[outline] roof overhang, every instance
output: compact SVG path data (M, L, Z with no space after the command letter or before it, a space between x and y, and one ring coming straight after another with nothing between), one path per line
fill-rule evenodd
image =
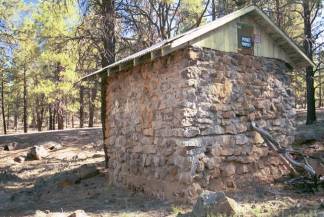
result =
M292 61L294 67L301 67L310 66L315 67L315 65L312 61L292 39L283 31L264 13L258 8L254 6L254 10L250 15L254 18L255 22L259 25L276 41L279 46L283 48L288 55ZM262 19L257 19L259 17Z
M242 16L247 15L254 19L255 22L262 27L270 36L274 40L283 48L291 60L294 67L316 66L307 56L286 33L281 30L269 17L256 6L249 6L234 12L207 24L166 40L160 42L148 48L131 55L81 78L80 81L84 80L107 70L108 75L112 74L118 71L143 63L142 59L148 60L152 60L161 56L164 56L174 51L185 47L194 44L196 41L220 27Z

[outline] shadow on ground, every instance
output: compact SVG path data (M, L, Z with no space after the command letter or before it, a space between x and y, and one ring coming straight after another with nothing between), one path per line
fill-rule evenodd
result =
M166 216L168 211L170 211L170 205L166 202L160 201L149 197L140 192L134 193L118 187L109 185L104 174L100 172L91 174L87 176L80 178L80 172L85 165L82 165L76 168L48 176L37 178L33 180L35 183L33 187L28 187L23 184L30 181L17 178L9 172L6 175L8 181L13 181L23 187L18 189L2 188L0 191L0 216L18 216L33 215L36 210L48 210L51 212L71 212L80 209L84 210L91 215L104 215L123 214L134 213L146 212L147 216L152 216L156 213L162 214L160 216ZM87 168L100 167L104 164L102 163L87 164Z
M72 144L80 146L80 145L84 145L92 143L102 143L102 128L87 128L83 129L70 129L68 130L54 131L36 132L24 134L8 135L0 135L0 147L8 143L15 142L17 143L20 149L43 143L48 141L52 141L64 144L72 145Z
M35 133L23 135L18 135L0 136L0 217L11 216L34 216L36 210L48 210L52 213L69 213L79 209L83 210L91 216L141 216L145 217L158 216L168 216L170 212L170 205L166 202L151 198L140 192L131 192L119 187L110 185L107 179L103 168L104 164L104 154L102 150L102 137L101 128L96 128L92 129L81 129L51 132ZM64 146L61 149L50 151L50 155L44 159L35 161L26 161L22 163L15 162L14 158L18 156L25 156L30 147L34 145L45 143L52 141L60 143ZM7 151L2 150L1 146L13 142L17 142L17 150ZM89 168L98 168L99 172L84 176L84 164Z

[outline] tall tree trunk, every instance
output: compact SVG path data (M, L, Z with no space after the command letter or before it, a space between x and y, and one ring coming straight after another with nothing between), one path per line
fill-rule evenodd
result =
M307 89L304 94L303 107L303 109L306 109L307 107Z
M9 130L10 126L10 105L8 102L7 109L7 130Z
M318 86L319 90L319 98L318 107L321 108L322 104L322 86L321 81L322 83L321 78L321 69L319 69L318 73L319 79L318 84L319 82L319 88Z
M217 17L216 12L216 0L212 0L211 2L212 6L212 13L211 11L212 15L212 19L213 21L216 20Z
M42 105L40 111L39 109L36 115L37 117L36 121L37 129L38 131L42 131L43 120L44 114L44 108Z
M32 119L29 127L30 127L34 129L36 128L36 121L37 117L36 119L36 113L37 113L33 107L32 112Z
M48 107L49 115L48 131L49 130L53 130L52 125L53 127L53 112L52 107L50 104Z
M74 116L72 112L71 119L71 123L73 129L74 127Z
M4 76L2 73L1 80L1 105L2 111L3 127L3 133L6 134L7 134L6 121L5 113L4 98Z
M311 124L315 122L316 120L316 114L315 101L315 97L313 72L313 68L311 66L306 68L306 76L307 102L307 119L306 124Z
M24 68L23 77L23 121L24 129L24 133L27 133L28 129L27 116L27 84L26 71Z
M94 123L94 104L97 93L97 89L96 86L92 88L90 88L89 93L89 120L88 125L89 127L93 127Z
M306 69L306 83L307 99L306 97L307 103L307 117L306 124L311 124L315 122L316 120L316 113L315 98L314 77L314 71L312 66L307 66ZM310 60L313 60L313 49L312 34L311 17L311 13L310 9L309 0L303 0L303 4L304 24L304 40L303 44L306 54Z
M65 112L65 128L68 128L69 124L69 116L68 112Z
M281 17L280 6L280 2L279 0L275 0L275 4L276 16L276 23L280 28L282 25Z
M59 101L58 105L57 118L58 126L58 130L63 130L64 128L64 115L63 104L62 106L63 102L61 101Z
M18 115L15 111L14 118L14 130L17 131L18 125Z
M219 17L223 17L224 16L228 13L226 4L226 0L218 0L218 13Z
M14 126L16 132L18 130L18 126L19 112L19 99L17 95L16 99L14 111Z
M56 126L56 120L57 110L54 105L52 120L52 130L55 130Z
M103 18L103 24L102 31L103 29L102 36L101 34L104 50L101 54L102 67L112 64L115 60L115 4L115 0L103 0L101 6L101 15ZM101 114L102 128L104 141L105 141L106 135L106 105L107 76L107 72L103 72L105 73L101 73ZM108 169L109 156L107 150L107 144L103 143L103 147L105 154L105 165Z
M42 124L40 119L41 119L40 109L39 106L40 108L39 96L36 96L35 104L36 110L36 126L38 131L41 131Z
M84 124L84 88L81 84L80 89L80 102L79 117L79 127L82 128L83 128Z

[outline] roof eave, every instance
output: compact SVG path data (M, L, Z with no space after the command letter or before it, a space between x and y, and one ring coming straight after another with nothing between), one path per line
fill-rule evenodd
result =
M303 67L310 66L315 67L316 66L307 56L297 45L294 41L287 36L286 33L281 30L272 20L257 7L254 7L254 8L258 15L262 17L273 29L275 29L278 34L287 41L287 43L306 61L302 61L306 63L302 65L305 66ZM301 66L301 62L297 62L299 63L293 63L296 65Z
M294 49L294 50L303 61L293 61L292 64L296 66L301 67L310 66L315 67L315 65L307 56L280 28L265 14L258 7L254 6L250 6L234 12L221 18L222 20L216 22L214 21L208 24L207 23L205 27L193 32L190 34L183 34L159 43L139 52L138 52L112 64L83 77L77 82L79 82L95 75L104 71L108 70L108 74L110 69L117 67L126 62L133 61L135 66L136 59L137 59L149 53L152 57L152 53L159 49L164 50L164 52L161 52L163 56L176 50L184 47L191 44L197 38L202 37L212 31L223 25L251 12L256 12L257 15L261 17L272 27L273 31L277 33L281 37L285 40L288 45Z

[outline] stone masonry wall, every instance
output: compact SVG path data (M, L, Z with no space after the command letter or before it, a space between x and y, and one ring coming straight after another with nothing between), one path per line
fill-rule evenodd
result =
M252 119L259 125L269 130L281 144L287 145L293 141L294 127L293 118L295 114L293 107L294 101L285 63L279 60L199 48L189 47L153 61L118 73L108 78L106 119L107 129L105 141L108 145L110 176L111 182L151 194L157 197L191 202L204 189L217 191L222 190L238 190L257 182L270 182L288 171L277 156L265 147L262 138L249 127Z

